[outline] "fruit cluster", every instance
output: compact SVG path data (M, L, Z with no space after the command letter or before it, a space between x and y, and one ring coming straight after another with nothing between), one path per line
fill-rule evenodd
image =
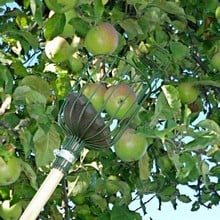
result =
M91 103L96 111L100 112L104 111L113 119L121 120L129 118L133 115L138 106L136 93L127 83L123 82L116 84L114 84L107 88L105 85L99 82L92 83L88 83L82 93ZM115 28L111 24L104 22L106 23L101 23L91 28L87 33L84 40L84 45L88 52L93 55L108 55L114 53L118 46L118 34ZM143 134L137 132L133 129L127 128L117 142L114 145L116 153L121 160L126 161L132 161L139 160L141 156L145 153L147 144L146 139ZM64 37L58 36L47 42L45 48L45 54L51 61L59 63L67 61L75 72L80 71L83 65L76 57L73 47L68 43Z
M118 45L118 34L115 28L109 23L101 23L91 28L87 33L84 40L84 45L88 52L94 55L101 55L111 54L117 49ZM83 67L82 61L81 60L75 51L78 43L80 42L74 42L78 40L73 38L73 41L70 45L64 36L57 36L52 39L46 42L45 47L45 53L48 59L49 59L53 62L58 63L66 62L72 71L77 72L81 71Z
M137 108L138 105L137 100L137 96L135 92L128 84L124 82L115 85L111 85L108 89L104 84L97 82L91 83L87 85L83 92L83 93L90 101L97 112L106 111L110 117L120 120L125 119L131 117ZM121 160L129 162L139 160L145 152L147 145L145 136L141 133L135 131L135 129L127 128L119 139L115 144L114 147L116 154Z

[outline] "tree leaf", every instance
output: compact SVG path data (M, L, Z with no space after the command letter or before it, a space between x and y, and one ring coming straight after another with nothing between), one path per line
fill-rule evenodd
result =
M179 202L180 201L184 203L188 203L192 201L189 196L185 195L178 195Z
M79 37L85 37L90 27L89 27L88 23L79 17L75 17L77 18L72 18L69 22L70 25L74 26L76 33Z
M181 114L181 103L178 97L178 91L174 86L170 85L163 85L162 88L162 90L164 94L171 109L173 109L173 111L175 114L176 118L179 118Z
M57 14L55 13L52 17L48 19L45 25L45 28L44 35L46 39L46 40L50 40L57 36L63 32L66 21L66 19L65 14Z
M9 70L6 66L0 64L1 73L0 74L0 92L2 92L2 89L5 93L6 94L10 94L12 93L13 85L13 78ZM1 88L2 87L4 88Z
M38 45L39 46L37 37L35 36L31 33L27 31L20 30L19 32L16 30L12 30L7 32L13 36L19 35L20 36L35 50L38 49Z
M39 127L37 131L35 133L33 139L35 151L35 160L38 167L46 166L47 165L51 163L54 158L54 150L59 148L60 146L60 138L59 134L56 130L54 126L55 125L51 125L50 129L46 134L45 131L41 128Z
M167 13L176 15L180 20L185 20L186 15L185 14L184 9L177 4L177 3L170 1L164 1L161 5L161 1L159 4L159 8L160 8L167 12Z
M114 207L112 209L111 216L110 220L117 220L121 219L132 220L140 220L142 219L139 213L134 212L129 210L126 206L120 206L114 205Z
M89 186L90 180L90 173L85 171L85 172L78 173L72 176L67 176L68 184L68 195L76 196L76 195L85 193L87 190Z
M206 135L198 137L197 138L190 142L185 145L186 152L188 150L192 151L190 150L199 150L207 148L209 146L219 142L219 137L215 135Z
M90 197L90 198L94 204L96 206L100 208L102 213L103 212L107 209L107 203L105 199L101 196L97 194L92 194Z
M158 97L157 103L155 107L155 111L150 123L150 127L154 127L157 124L158 120L165 120L173 118L173 112L169 105L165 96L164 93L160 93Z
M122 20L120 23L120 25L125 31L128 36L129 39L133 39L138 35L142 35L143 33L143 32L140 26L137 21L137 20L129 18L128 19Z
M119 190L122 194L123 202L124 204L128 204L130 203L132 198L131 197L131 191L130 187L127 182L123 181L116 181L113 183L119 187Z
M206 119L201 121L196 125L199 127L203 127L201 128L207 129L212 133L216 135L220 136L220 126L214 121L210 119Z
M96 18L100 18L102 15L104 11L104 6L102 2L102 0L95 0L94 7L94 13Z
M150 174L149 159L148 153L146 152L140 159L138 164L139 166L139 175L141 180L147 180L149 178Z
M30 87L31 89L35 90L45 96L46 99L48 99L51 94L51 91L49 83L45 80L35 75L30 75L26 76L21 82L21 85L25 85Z
M19 135L22 146L25 156L26 159L30 154L32 149L33 142L32 141L32 136L31 132L27 129L24 129L24 128L20 130Z
M37 190L38 189L37 178L36 174L32 168L28 163L23 161L24 160L21 160L21 164L22 170L25 174L26 175L30 182L30 184L33 188L33 189Z
M189 56L189 52L190 52L188 47L179 42L175 42L171 41L170 44L170 49L172 53L174 59L178 61L179 60L183 59L184 57Z

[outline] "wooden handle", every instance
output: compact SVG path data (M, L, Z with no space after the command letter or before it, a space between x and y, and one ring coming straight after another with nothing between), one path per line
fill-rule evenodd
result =
M38 216L40 212L43 208L46 203L47 202L59 183L63 177L64 176L63 172L55 168L53 168L48 175L39 189L29 204L20 218L20 220L35 220Z

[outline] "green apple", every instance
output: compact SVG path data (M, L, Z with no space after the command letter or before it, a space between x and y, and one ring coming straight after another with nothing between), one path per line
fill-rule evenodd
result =
M63 38L59 36L56 37L46 43L45 48L45 53L46 55L51 61L59 63L64 61L68 59L70 57L72 50L72 49L68 42Z
M137 105L137 99L136 94L133 90L128 84L124 83L120 83L120 84L109 87L105 93L104 98L105 109L108 114L113 117L117 119L121 119L130 117L133 114L135 109Z
M120 190L119 183L117 183L121 180L116 176L112 175L110 175L105 182L105 188L107 192L107 193L111 194L115 194L116 193Z
M198 88L193 85L192 83L188 82L183 82L179 84L177 88L179 93L179 97L182 103L185 104L190 104L194 102L197 98L199 94L199 92Z
M170 159L167 155L159 155L157 159L157 163L160 168L162 173L167 173L172 171L173 167L172 161Z
M97 111L101 111L103 107L104 103L104 95L107 89L106 89L105 85L99 82L94 82L96 83L90 83L88 84L83 92L83 93L91 102L93 106L96 110Z
M118 45L118 34L115 28L109 23L102 23L91 28L86 35L85 40L85 46L88 51L94 55L101 54L109 54L113 53L116 49Z
M116 155L123 161L128 162L136 161L140 159L144 154L146 152L147 146L147 142L144 134L136 132L134 129L130 128L129 128L125 130L125 131L119 139L115 144L114 147Z
M5 200L0 206L0 215L2 219L7 220L17 220L21 214L22 212L22 207L20 203L12 204L14 205L10 206L10 202L9 200Z
M220 71L220 52L218 52L212 57L211 61L211 65L217 70Z
M0 159L0 186L8 185L13 183L19 178L21 171L21 166L20 161L19 159L15 157L10 157L6 162L1 156Z

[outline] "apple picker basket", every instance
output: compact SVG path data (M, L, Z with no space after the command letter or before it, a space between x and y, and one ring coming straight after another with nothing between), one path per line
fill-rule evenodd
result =
M20 220L35 220L46 203L63 177L78 158L81 151L84 146L99 149L104 149L112 146L118 139L131 122L150 93L150 86L147 79L146 72L145 74L134 66L123 59L111 56L99 56L101 57L96 57L89 61L80 77L74 81L72 92L68 96L61 107L59 114L58 121L64 132L65 136L65 140L60 149L55 152L56 157L52 165L52 169L29 204L20 218ZM123 119L119 120L115 119L114 115L110 116L105 110L105 101L99 111L96 111L90 101L99 88L101 84L97 84L96 88L91 93L89 100L82 94L89 83L98 82L105 84L108 87L113 85L117 85L123 82L128 84L136 94L136 105L128 110L130 112L132 108L132 114L126 117L127 112L125 112L125 116ZM129 95L128 93L125 98L120 101L124 102Z

